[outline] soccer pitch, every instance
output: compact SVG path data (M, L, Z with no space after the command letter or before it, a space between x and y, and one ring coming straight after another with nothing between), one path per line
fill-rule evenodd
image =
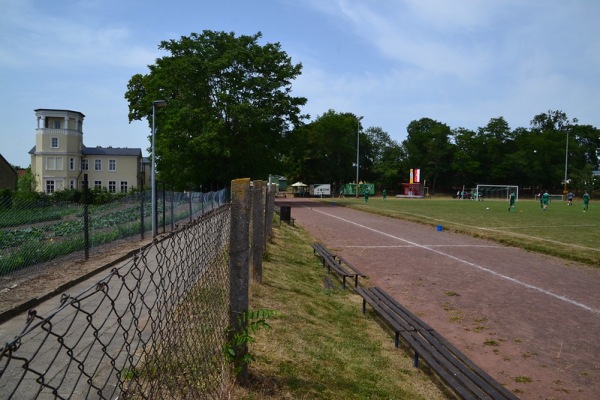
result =
M568 206L566 201L551 201L546 211L541 210L540 201L528 200L517 201L515 210L508 211L508 201L498 200L475 201L444 198L415 199L399 198L370 198L366 204L363 198L327 199L327 201L369 212L431 225L433 230L438 225L442 225L444 229L488 239L538 252L578 261L595 266L600 267L600 208L592 199L587 212L583 212L583 206L580 198L575 200L572 206Z

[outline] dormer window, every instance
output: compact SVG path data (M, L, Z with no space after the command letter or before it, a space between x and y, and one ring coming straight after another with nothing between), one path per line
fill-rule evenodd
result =
M51 148L58 148L59 146L59 142L58 138L54 137L52 138L51 139Z

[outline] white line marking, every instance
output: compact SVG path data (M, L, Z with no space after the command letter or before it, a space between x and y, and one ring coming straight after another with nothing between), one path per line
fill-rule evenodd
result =
M435 221L445 223L449 223L455 225L492 232L500 232L505 233L504 229L506 229L509 227L501 227L495 229L468 225L446 220L434 218L424 215L413 213L403 212L399 214L405 214ZM598 252L600 249L587 247L575 244L561 242L555 240L532 236L515 232L511 233L514 236L532 239L542 241L558 244L565 246L578 248L586 250L594 251ZM597 225L580 225L583 227L594 227ZM386 209L384 211L397 212L397 210Z
M468 261L461 259L457 257L429 247L380 231L344 218L321 211L317 209L312 209L315 211L330 217L335 218L362 228L406 243L412 246L420 248L449 258L472 267L509 281L514 283L550 296L554 298L576 306L590 312L600 315L600 310L591 307L561 295L556 294L541 288L521 281Z
M336 246L342 248L407 248L414 247L411 245L350 245L346 246ZM431 245L421 245L428 248L439 247L454 247L475 248L500 248L500 246L490 245L449 245L443 244L439 245L435 245L429 244Z

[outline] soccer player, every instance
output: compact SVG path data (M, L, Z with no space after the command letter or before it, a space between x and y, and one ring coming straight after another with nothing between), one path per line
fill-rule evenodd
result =
M583 198L583 210L585 213L588 209L589 202L590 196L587 191L584 191Z
M385 199L386 201L387 196L387 192L386 189L383 189L382 196L384 201Z
M547 210L550 196L547 190L543 192L542 198L543 211Z
M572 202L574 197L574 194L571 192L570 191L567 195L568 202L568 206L572 206Z
M514 210L515 206L515 200L516 196L514 191L513 190L510 194L509 199L509 204L508 211L510 212L512 207Z

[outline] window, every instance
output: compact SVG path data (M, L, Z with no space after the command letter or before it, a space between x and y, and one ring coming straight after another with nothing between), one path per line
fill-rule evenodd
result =
M102 187L102 181L96 180L98 181L94 181L94 189L96 189L100 190Z
M101 171L102 169L102 160L100 160L96 159L95 161L94 159L94 170L97 171Z
M121 181L120 183L121 187L121 191L122 193L126 193L128 190L128 182L126 181Z
M110 160L109 161L109 171L116 171L116 160L112 159Z
M55 181L53 180L47 180L46 183L46 193L48 193L49 194L54 192L55 190Z
M75 181L76 180L72 179L70 181L70 189L75 189Z
M108 188L109 192L112 193L116 193L116 181L109 181Z
M52 137L51 140L51 148L58 148L59 146L59 142L58 138L54 137Z
M61 122L57 120L58 121L54 121L54 129L61 129Z
M62 157L47 157L46 162L46 170L63 170L63 161Z
M82 159L81 162L81 168L83 171L87 171L89 168L89 163L88 159Z
M74 170L75 168L75 160L72 156L69 160L69 168L70 170Z

